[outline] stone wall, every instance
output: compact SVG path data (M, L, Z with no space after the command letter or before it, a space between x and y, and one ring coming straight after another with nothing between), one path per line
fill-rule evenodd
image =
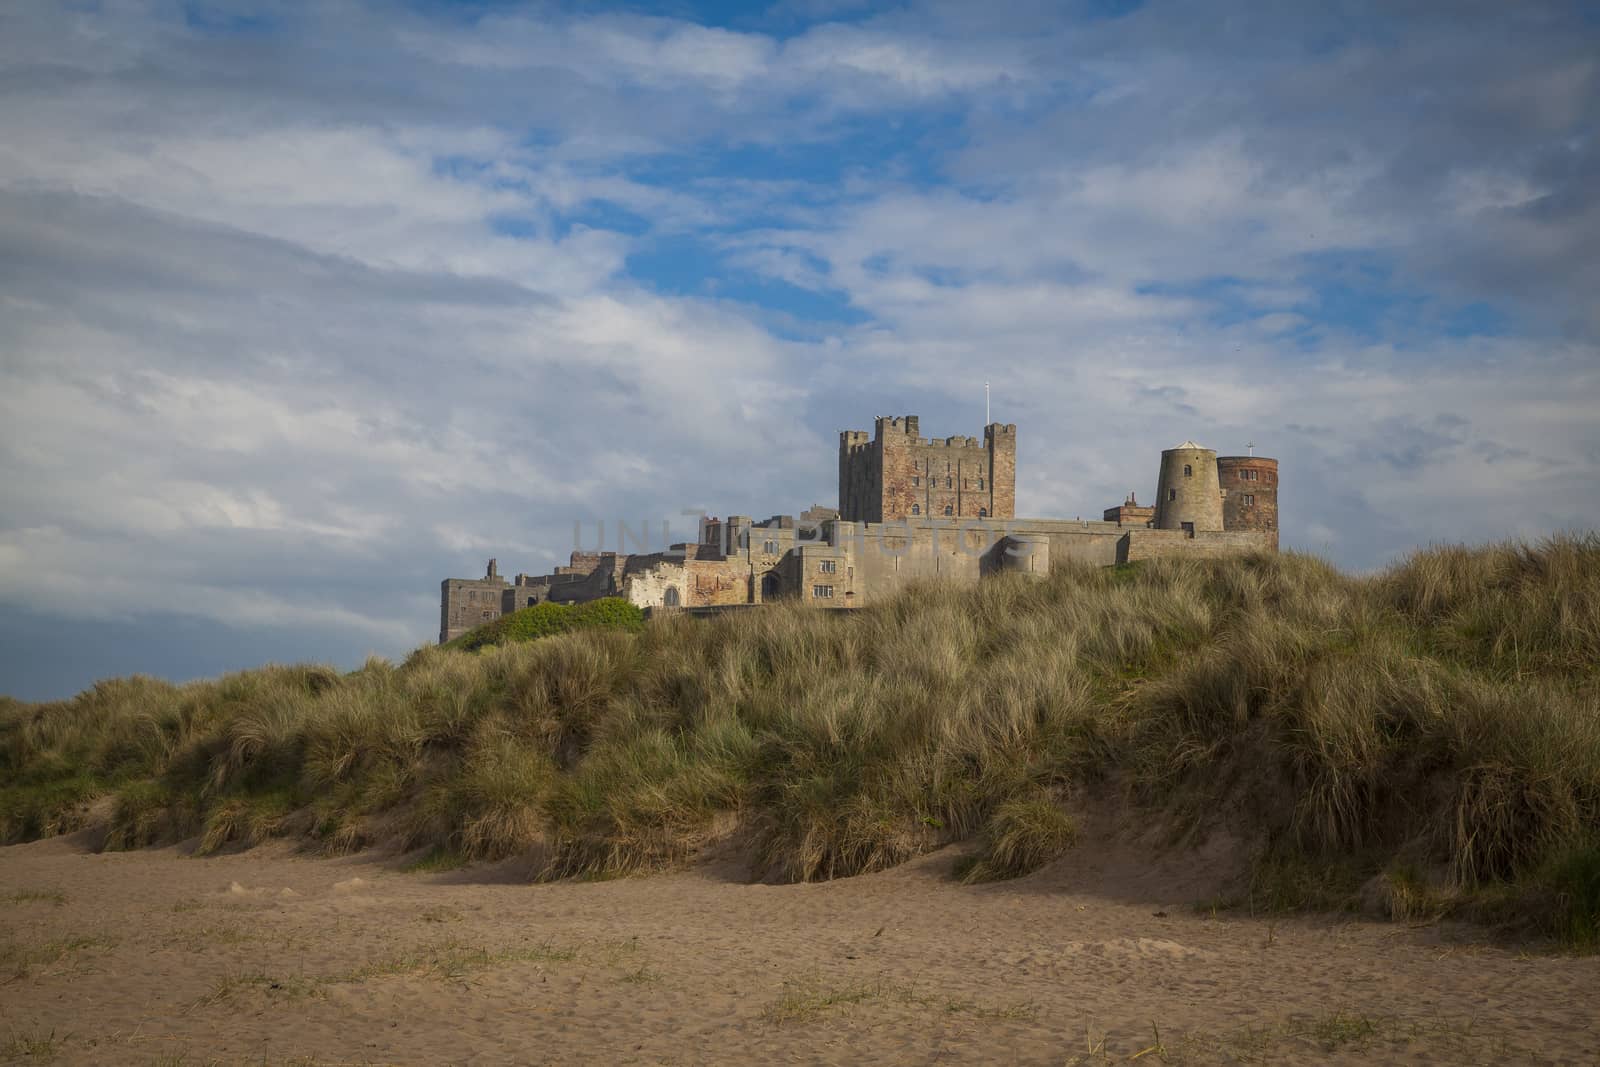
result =
M717 559L680 558L666 553L629 556L620 594L641 608L678 608L723 606L750 603L751 565L743 558Z
M974 581L1003 568L1007 538L1046 543L1044 555L1054 567L1068 561L1101 566L1115 564L1124 527L1102 521L1031 519L988 520L914 519L890 523L837 523L831 528L830 544L844 554L838 566L849 573L852 607L887 596L908 582L924 578Z
M534 577L518 573L510 587L502 592L502 614L506 614L529 607L548 600L551 588L547 576Z
M1125 563L1158 558L1217 558L1255 551L1274 551L1276 547L1269 536L1259 531L1229 531L1197 533L1191 538L1181 531L1148 529L1129 529L1119 549L1116 562Z
M691 561L685 565L687 590L684 607L713 607L745 604L751 601L751 567L746 561L734 559L722 561Z
M1114 522L1119 525L1144 527L1152 524L1154 518L1155 508L1130 504L1125 504L1112 508L1106 509L1103 514L1103 519L1108 522Z

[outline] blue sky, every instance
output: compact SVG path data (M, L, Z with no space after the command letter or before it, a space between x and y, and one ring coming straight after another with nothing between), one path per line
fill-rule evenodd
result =
M1267 4L926 2L328 4L20 1L0 10L0 693L47 699L132 669L182 679L274 660L400 656L436 633L439 578L549 568L571 551L573 522L677 518L685 508L767 515L834 499L836 431L912 411L932 434L979 433L985 379L994 382L994 416L1020 425L1019 511L1092 516L1130 490L1152 493L1159 450L1185 438L1280 458L1284 543L1364 570L1431 543L1539 536L1600 526L1600 255L1600 23L1582 3Z

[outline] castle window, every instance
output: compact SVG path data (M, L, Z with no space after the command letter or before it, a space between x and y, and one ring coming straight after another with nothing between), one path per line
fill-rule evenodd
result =
M947 504L944 508L944 515L948 516L953 515L953 507Z
M1193 472L1192 465L1186 464L1183 469L1183 475L1186 477L1191 477Z
M1170 501L1176 501L1177 494L1175 489L1169 489L1169 495L1168 499Z
M953 479L947 475L946 480L946 488L953 488Z
M978 514L978 518L986 518L988 515L987 508L980 508Z
M983 478L979 477L977 480L977 489L982 490L985 488L985 483Z
M482 618L487 621L493 617L493 613L488 610L482 611Z
M819 584L813 586L813 597L820 599L827 599L834 597L834 587L831 585L826 585Z
M527 607L535 606L536 602L536 597L530 596L527 599Z
M664 593L663 602L663 607L678 607L681 603L680 593L676 587L668 587Z
M831 574L836 572L836 561L831 559L826 559L819 562L819 569L821 573L827 573Z
M1243 494L1243 506L1248 507L1253 506L1255 502L1253 494Z
M919 487L921 483L920 476L914 476L912 479L912 483L913 487Z
M777 554L779 550L779 546L777 541L769 540L764 542L763 549L764 553L769 554Z
M911 510L911 514L916 515L920 515L920 505L916 504L913 504Z

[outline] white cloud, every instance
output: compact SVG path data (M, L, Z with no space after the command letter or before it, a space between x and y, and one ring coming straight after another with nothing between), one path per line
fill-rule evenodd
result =
M11 610L106 620L161 612L303 632L308 655L347 632L392 652L427 639L441 571L543 569L571 549L573 520L672 518L689 505L760 514L830 497L834 431L887 408L918 408L931 432L976 432L984 379L995 383L995 415L1022 425L1021 507L1085 516L1153 482L1156 450L1190 435L1229 450L1251 440L1283 461L1285 537L1363 566L1425 541L1529 534L1600 521L1588 484L1600 455L1596 280L1595 66L1578 30L1533 26L1503 35L1394 14L1393 40L1308 51L1295 18L1263 10L1249 27L1156 3L1128 18L1080 24L1065 10L935 3L795 28L795 6L736 31L676 19L545 11L438 17L351 5L281 9L265 30L209 36L162 3L75 11L42 2L0 11L0 462L7 505L0 527L0 593ZM1497 314L1505 336L1466 338L1436 320L1477 300ZM763 308L732 300L762 283L796 287Z

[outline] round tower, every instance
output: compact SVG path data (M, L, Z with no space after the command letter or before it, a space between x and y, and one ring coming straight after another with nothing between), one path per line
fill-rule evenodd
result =
M1190 440L1162 452L1154 524L1157 529L1182 530L1190 533L1217 532L1224 530L1223 504L1215 452Z
M1023 573L1042 578L1048 575L1050 568L1050 543L1047 535L1013 534L1004 539L1000 562L1001 571Z
M1225 530L1254 530L1269 533L1272 549L1278 548L1278 459L1250 455L1218 457L1217 462L1220 484L1223 494L1223 520Z

